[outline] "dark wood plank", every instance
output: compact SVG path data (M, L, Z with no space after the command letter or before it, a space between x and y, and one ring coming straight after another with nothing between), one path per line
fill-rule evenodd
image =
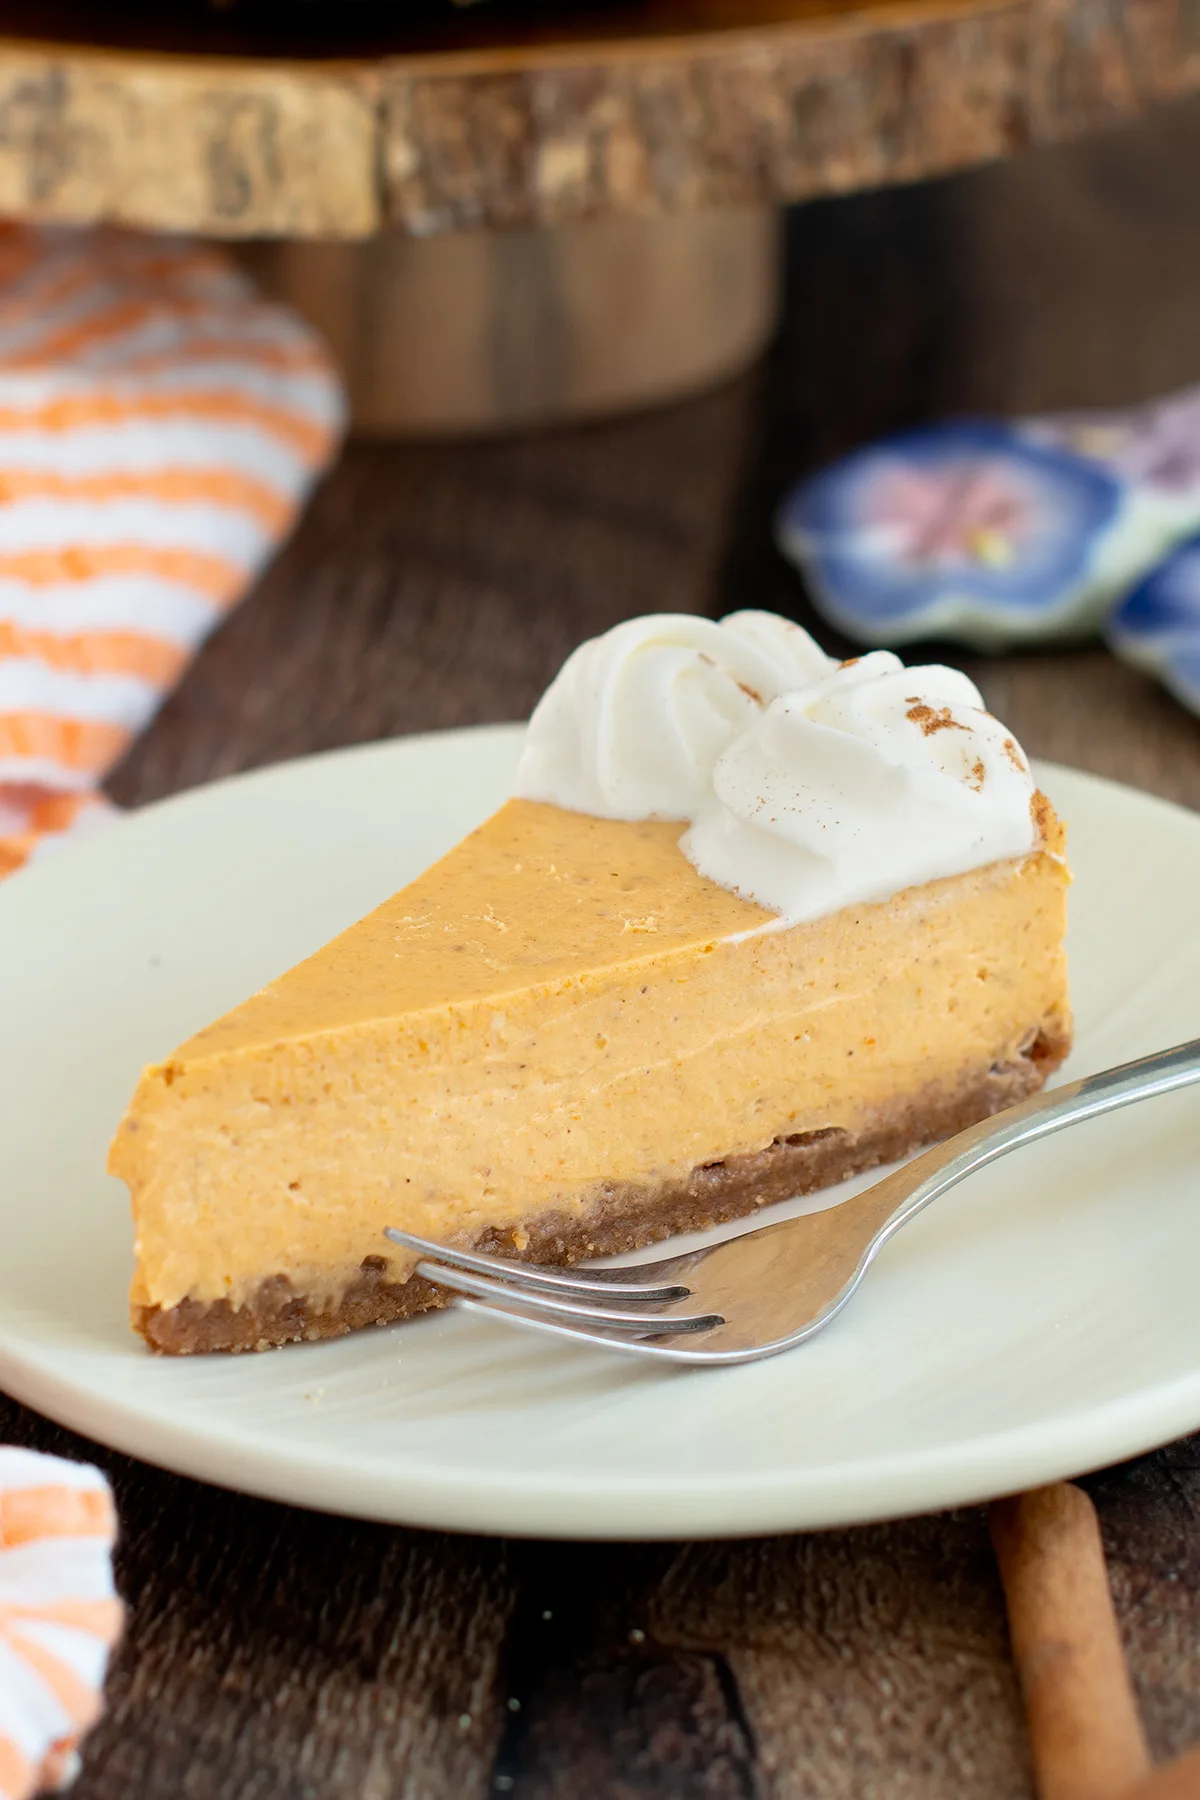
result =
M553 1800L566 1795L667 1800L694 1794L709 1800L749 1800L759 1792L753 1742L722 1647L671 1642L656 1635L652 1622L655 1592L675 1555L670 1548L531 1545L514 1548L514 1566L520 1577L521 1599L512 1630L507 1678L510 1727L497 1759L492 1783L524 1800Z
M657 1639L694 1652L706 1648L727 1658L759 1749L761 1777L772 1800L817 1800L873 1794L901 1800L1027 1800L1030 1776L1015 1680L1007 1659L1003 1603L982 1515L973 1512L894 1526L772 1540L753 1545L698 1545L682 1550L665 1574L650 1618Z
M113 1480L121 1522L116 1579L130 1609L128 1629L110 1675L107 1714L88 1742L77 1800L133 1795L178 1800L268 1800L309 1794L325 1800L458 1800L485 1792L505 1720L497 1675L516 1589L510 1562L499 1542L393 1530L246 1499L147 1468L54 1427L0 1399L0 1440L95 1460Z
M1140 1705L1155 1760L1177 1756L1200 1739L1200 1438L1193 1437L1126 1466L1096 1475L1087 1484L1100 1513L1114 1594Z

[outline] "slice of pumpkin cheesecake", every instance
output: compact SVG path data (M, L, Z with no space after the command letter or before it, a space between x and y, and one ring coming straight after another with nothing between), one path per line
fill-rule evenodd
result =
M952 670L906 670L886 652L836 665L793 625L752 613L719 624L681 616L633 621L576 652L533 717L515 799L432 868L331 943L145 1071L113 1144L110 1168L130 1185L137 1238L132 1323L156 1351L254 1350L406 1317L440 1302L383 1233L385 1225L557 1262L628 1249L830 1183L959 1128L1034 1091L1068 1050L1062 831L1012 739Z

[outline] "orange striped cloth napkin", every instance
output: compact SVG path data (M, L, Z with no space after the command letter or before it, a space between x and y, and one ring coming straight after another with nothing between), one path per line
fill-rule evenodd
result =
M123 1610L114 1590L111 1555L116 1521L109 1486L96 1468L17 1448L0 1448L0 1800L22 1800L42 1787L61 1784L73 1774L76 1744L102 1711L102 1691L109 1653L121 1630Z
M343 392L323 345L293 313L264 299L222 254L181 241L107 231L0 227L0 876L110 812L97 787L182 673L197 646L238 600L291 527L308 490L339 444L344 417Z
M0 229L0 877L111 813L98 785L180 676L197 646L237 601L293 523L307 491L339 442L343 419L342 390L323 347L296 316L264 300L221 254L175 241L103 231ZM98 1715L108 1654L122 1623L110 1571L114 1516L109 1490L98 1470L17 1449L0 1448L0 1800L19 1800L69 1774L75 1743Z

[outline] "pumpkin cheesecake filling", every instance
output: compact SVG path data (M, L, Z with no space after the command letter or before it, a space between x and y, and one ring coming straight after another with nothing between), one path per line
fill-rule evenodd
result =
M1034 1090L1064 1055L1071 1039L1063 945L1066 875L1061 826L1039 795L1027 811L1029 850L793 922L702 872L684 851L688 820L606 817L536 798L517 798L377 911L145 1072L113 1143L110 1168L130 1185L136 1223L133 1322L154 1348L171 1351L256 1348L402 1317L439 1301L382 1231L393 1224L432 1238L493 1245L555 1261L637 1246L840 1178L965 1124Z

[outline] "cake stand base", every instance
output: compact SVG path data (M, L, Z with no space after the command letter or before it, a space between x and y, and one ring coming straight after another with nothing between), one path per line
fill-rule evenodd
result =
M268 290L287 300L323 332L347 380L355 431L365 435L426 436L484 434L628 411L693 394L744 369L760 354L773 332L779 305L779 214L773 205L648 217L611 216L547 228L472 232L422 239L394 232L359 242L264 240L239 246L236 254Z

